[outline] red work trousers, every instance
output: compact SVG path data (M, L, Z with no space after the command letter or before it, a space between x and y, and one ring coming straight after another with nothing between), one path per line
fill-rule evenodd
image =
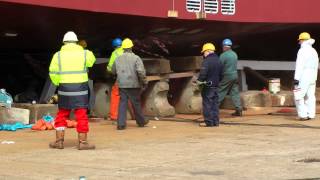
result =
M77 108L79 109L75 109L74 112L77 122L77 128L76 128L78 133L87 133L89 130L88 120L87 113L87 109L85 108ZM69 119L71 109L67 109L59 108L57 115L55 119L55 128L62 127L67 127L67 123L66 120Z

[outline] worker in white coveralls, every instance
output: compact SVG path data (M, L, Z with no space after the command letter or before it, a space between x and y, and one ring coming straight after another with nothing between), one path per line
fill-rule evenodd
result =
M296 66L295 70L294 79L294 95L296 106L297 112L300 120L309 120L315 118L316 100L315 95L316 84L318 69L318 63L319 59L316 50L312 46L315 42L315 40L311 38L310 34L306 32L302 32L299 36L298 40L301 47L300 48L297 54Z

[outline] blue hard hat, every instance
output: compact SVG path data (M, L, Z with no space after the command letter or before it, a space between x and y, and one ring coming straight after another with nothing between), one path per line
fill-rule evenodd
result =
M222 43L223 46L232 46L232 41L231 40L227 38L228 39L224 39Z
M122 43L122 40L119 38L115 38L114 40L113 38L112 45L113 48L120 47Z

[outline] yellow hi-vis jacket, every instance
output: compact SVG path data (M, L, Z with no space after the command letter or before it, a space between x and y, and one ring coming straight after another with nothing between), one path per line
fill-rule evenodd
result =
M123 54L124 50L120 47L119 47L115 49L112 53L110 57L109 62L107 66L107 72L112 73L112 68L116 59L121 55Z
M49 68L49 75L51 80L53 84L57 86L61 83L80 83L87 82L88 80L87 68L92 67L96 59L93 53L88 50L84 50L81 46L74 43L69 43L62 46L61 50L55 53L51 61Z

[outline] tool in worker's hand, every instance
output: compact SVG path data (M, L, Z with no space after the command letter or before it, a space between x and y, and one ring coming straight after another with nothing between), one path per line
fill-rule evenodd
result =
M207 81L209 82L205 81L202 81L196 80L196 84L199 85L211 86L212 85L212 81Z
M212 81L202 81L196 80L196 82L195 82L197 86L198 86L200 91L206 86L207 87L212 86Z

